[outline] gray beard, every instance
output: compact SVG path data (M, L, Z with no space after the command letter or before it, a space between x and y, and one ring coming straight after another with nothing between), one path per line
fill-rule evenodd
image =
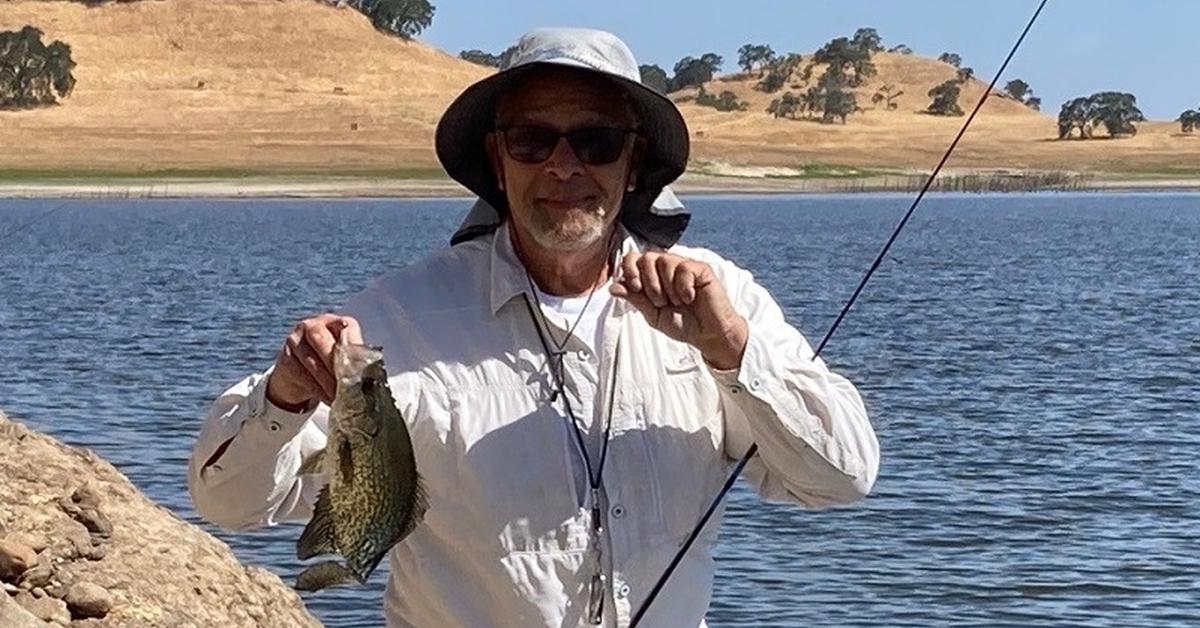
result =
M604 208L581 216L574 216L569 222L546 225L535 218L530 230L532 236L539 246L548 250L567 252L579 251L594 244L603 237L606 223L604 219L608 212Z

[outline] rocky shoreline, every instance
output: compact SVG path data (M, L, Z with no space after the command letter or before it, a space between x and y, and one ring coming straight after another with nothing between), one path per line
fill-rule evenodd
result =
M322 625L306 611L298 595L276 576L261 568L241 566L226 544L149 500L110 464L88 450L70 447L7 418L0 410L0 589L0 626L7 628L43 628L61 626L96 628L313 627Z

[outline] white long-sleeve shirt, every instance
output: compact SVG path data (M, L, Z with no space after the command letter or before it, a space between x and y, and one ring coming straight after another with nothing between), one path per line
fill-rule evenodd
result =
M527 307L528 281L503 225L497 232L457 245L384 277L350 300L343 312L359 319L367 342L383 346L395 399L409 426L429 505L422 524L393 550L384 610L390 627L583 626L592 571L589 550L591 512L582 460L561 399L551 401L553 387L546 356ZM859 395L849 380L830 372L764 289L747 272L707 250L676 245L671 252L710 263L750 330L742 365L731 372L710 370L697 350L653 330L639 312L624 300L614 300L604 321L604 347L596 354L577 338L569 339L564 367L566 389L584 433L596 434L595 422L606 420L611 378L616 377L609 448L602 476L603 558L609 581L604 625L625 627L724 481L733 464L754 441L760 448L744 474L763 497L816 507L851 502L869 493L879 465L878 444ZM327 406L306 414L287 413L265 400L266 373L239 382L215 400L191 456L188 487L200 515L222 526L239 530L308 516L322 477L297 475L301 462L326 446ZM722 514L719 510L652 606L641 626L703 626L714 573L713 548ZM556 338L564 338L570 323L543 309ZM620 254L646 245L625 234Z

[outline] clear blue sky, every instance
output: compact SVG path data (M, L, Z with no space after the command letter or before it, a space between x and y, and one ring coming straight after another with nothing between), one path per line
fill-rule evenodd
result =
M1037 4L1035 0L788 0L725 2L707 0L536 0L509 2L490 0L433 0L437 9L433 25L420 38L452 53L473 47L496 53L510 45L522 32L536 26L589 26L613 31L631 46L640 63L657 63L670 73L677 59L710 51L725 56L724 72L736 69L737 48L746 43L767 43L777 52L811 52L834 36L851 35L858 26L875 26L888 46L904 42L921 55L936 56L945 51L958 52L983 80L989 80ZM1144 113L1152 119L1175 119L1184 109L1200 107L1200 0L1052 0L1007 72L1005 79L1023 78L1043 100L1043 109L1055 115L1064 100L1104 89L1134 92Z

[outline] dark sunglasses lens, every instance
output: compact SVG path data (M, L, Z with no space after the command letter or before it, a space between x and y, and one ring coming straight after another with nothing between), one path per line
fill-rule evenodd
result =
M625 142L626 131L618 128L597 127L576 130L568 134L568 142L580 160L591 165L602 165L614 162L621 156Z
M531 126L518 126L507 129L504 133L508 154L515 160L528 163L541 163L549 158L558 142L559 135L556 131L547 128Z

